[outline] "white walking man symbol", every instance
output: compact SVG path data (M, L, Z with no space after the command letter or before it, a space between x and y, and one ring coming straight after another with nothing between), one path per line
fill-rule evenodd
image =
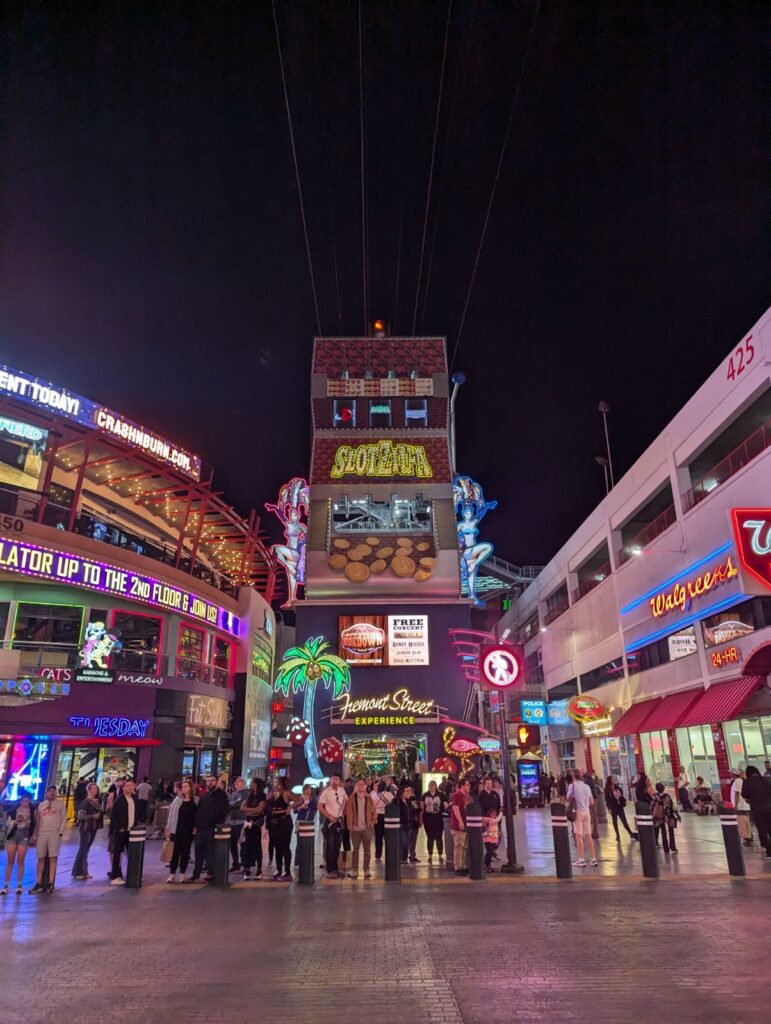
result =
M500 688L511 686L516 680L519 674L519 664L513 653L500 649L495 649L485 656L483 664L483 673L488 682Z

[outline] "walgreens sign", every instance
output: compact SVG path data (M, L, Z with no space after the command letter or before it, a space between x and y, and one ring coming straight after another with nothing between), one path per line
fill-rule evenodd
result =
M740 562L744 570L767 589L771 589L771 508L739 508L731 510L732 525Z

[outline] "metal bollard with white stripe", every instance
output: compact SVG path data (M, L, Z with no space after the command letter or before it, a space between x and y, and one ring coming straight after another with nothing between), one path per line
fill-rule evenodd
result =
M449 816L443 816L444 852L445 869L448 871L455 871L454 856L454 851L453 834L450 825L450 820Z
M644 801L636 801L635 807L636 811L635 817L642 862L643 874L645 878L659 878L659 863L657 853L655 835L655 829L650 805Z
M720 804L718 810L730 876L746 877L746 869L739 831L739 823L736 810L732 804Z
M385 808L384 823L385 869L385 880L389 882L401 882L401 826L399 801L395 800Z
M296 829L297 833L297 839L296 856L299 867L299 883L305 885L313 885L315 881L315 820L298 820Z
M146 826L134 826L129 830L127 856L126 887L135 888L141 887L142 883L146 830Z
M565 805L554 801L550 806L557 878L568 879L572 878L572 867L570 841L570 824L568 820Z
M229 887L229 853L231 829L226 825L215 826L212 874L212 884L221 887Z
M480 804L475 800L467 805L466 810L467 851L469 879L477 881L485 879L484 862L483 827L483 818Z

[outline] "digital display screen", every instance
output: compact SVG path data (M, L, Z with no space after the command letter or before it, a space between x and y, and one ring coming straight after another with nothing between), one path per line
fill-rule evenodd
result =
M538 799L540 794L539 787L539 782L540 762L526 761L517 761L517 766L518 786L521 799Z
M428 626L428 615L393 615L387 616L367 615L339 616L339 655L349 664L365 667L396 666L421 666L429 664Z
M51 746L48 742L27 741L14 743L8 773L8 781L4 797L8 801L18 801L22 795L28 795L33 802L38 802L44 797Z

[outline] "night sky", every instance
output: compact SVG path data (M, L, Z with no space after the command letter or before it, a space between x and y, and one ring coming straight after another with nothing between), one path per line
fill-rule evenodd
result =
M0 152L0 361L63 384L168 434L216 466L215 483L241 512L275 498L282 481L309 469L309 359L316 324L296 189L271 6L266 2L6 4L0 40L2 137ZM546 562L603 496L600 399L608 400L616 470L626 470L765 309L769 299L767 162L770 136L763 90L767 25L763 3L541 1L476 282L455 365L469 376L459 399L459 470L478 478L500 507L484 523L501 556L523 563ZM393 333L411 334L448 3L375 0L361 4L370 316L389 319ZM453 350L535 1L454 0L416 330L446 336ZM359 116L358 4L344 1L276 3L323 333L360 334L364 325Z

